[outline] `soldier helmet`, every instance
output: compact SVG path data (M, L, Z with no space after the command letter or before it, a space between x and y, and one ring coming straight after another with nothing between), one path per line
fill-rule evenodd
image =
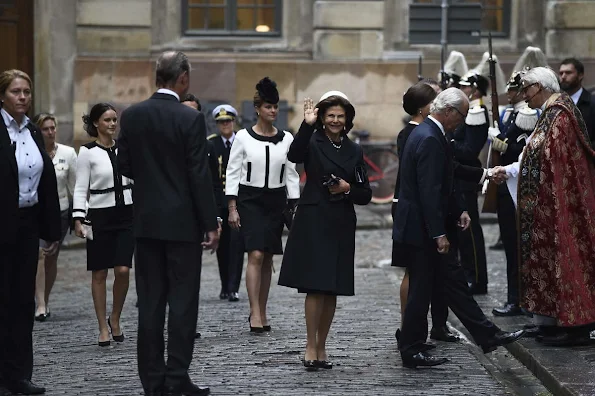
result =
M540 48L529 46L525 50L513 68L513 72L507 84L507 90L512 89L520 89L521 85L521 79L526 72L532 68L540 66L547 66L547 60L545 55Z
M455 51L451 51L446 61L445 61L443 73L448 86L454 86L458 87L460 79L468 72L468 66L465 57L461 52ZM438 78L439 80L443 80L443 76L439 75Z
M484 96L487 95L487 90L489 86L490 65L489 64L489 53L485 52L483 55L481 60L477 66L468 72L468 75L463 77L461 81L461 85L474 85ZM506 92L506 80L503 71L499 64L497 56L493 55L495 63L496 90L499 95ZM464 82L465 79L475 75L480 82L468 81Z

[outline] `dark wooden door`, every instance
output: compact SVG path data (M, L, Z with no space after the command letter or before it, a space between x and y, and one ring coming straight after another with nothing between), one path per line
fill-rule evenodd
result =
M0 71L11 69L18 69L24 71L33 79L34 70L33 51L33 31L34 27L33 20L33 0L0 0Z

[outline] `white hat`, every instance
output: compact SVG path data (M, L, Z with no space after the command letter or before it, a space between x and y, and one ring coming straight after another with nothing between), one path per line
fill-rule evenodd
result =
M339 91L334 90L326 92L322 95L319 101L320 102L332 96L338 96L343 98L348 101L350 100L348 98L343 92Z
M223 104L218 106L212 111L212 115L213 117L216 121L221 120L229 120L233 119L238 116L237 115L237 110L233 107L227 104Z
M507 81L501 68L496 55L493 55L493 59L495 60L495 66L496 88L498 95L505 93L507 89L506 87ZM483 77L489 80L489 53L485 52L482 57L482 59L478 65L473 69L469 71L469 74L474 73Z
M455 51L451 51L444 65L444 72L450 75L455 75L459 77L459 78L465 75L468 71L468 67L465 56L461 52Z

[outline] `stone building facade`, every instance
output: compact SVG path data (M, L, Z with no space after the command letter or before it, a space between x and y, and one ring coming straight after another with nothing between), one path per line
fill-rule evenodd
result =
M327 90L340 89L349 96L356 108L355 128L369 130L374 138L389 139L402 127L401 95L417 78L417 56L423 54L424 75L435 77L439 70L440 45L409 45L408 28L410 2L434 0L310 0L209 1L211 4L236 4L230 23L238 29L244 22L242 3L273 4L275 18L273 29L262 34L189 29L190 24L208 23L204 12L190 9L209 2L196 0L16 0L30 5L33 30L31 50L33 58L31 69L35 83L35 111L53 111L60 121L60 140L79 144L87 139L82 129L81 116L97 101L109 101L122 108L148 97L154 90L154 60L162 50L181 49L190 56L193 68L191 91L203 101L226 101L240 109L243 102L252 100L255 83L266 74L277 81L282 99L287 101L289 127L296 130L301 120L301 102L306 95L316 99ZM595 72L590 71L595 59L595 0L449 0L456 1L486 2L506 7L504 35L494 38L494 51L498 56L506 75L527 44L542 47L554 67L565 56L578 56L587 64L586 85L595 80ZM466 54L469 65L473 67L487 48L487 41L483 38L480 45L448 46Z

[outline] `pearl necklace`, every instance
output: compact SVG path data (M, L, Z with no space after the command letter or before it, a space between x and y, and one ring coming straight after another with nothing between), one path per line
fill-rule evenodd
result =
M343 136L340 136L340 139L339 144L336 144L327 134L327 137L328 139L335 149L339 150L341 147L342 142L343 140Z

